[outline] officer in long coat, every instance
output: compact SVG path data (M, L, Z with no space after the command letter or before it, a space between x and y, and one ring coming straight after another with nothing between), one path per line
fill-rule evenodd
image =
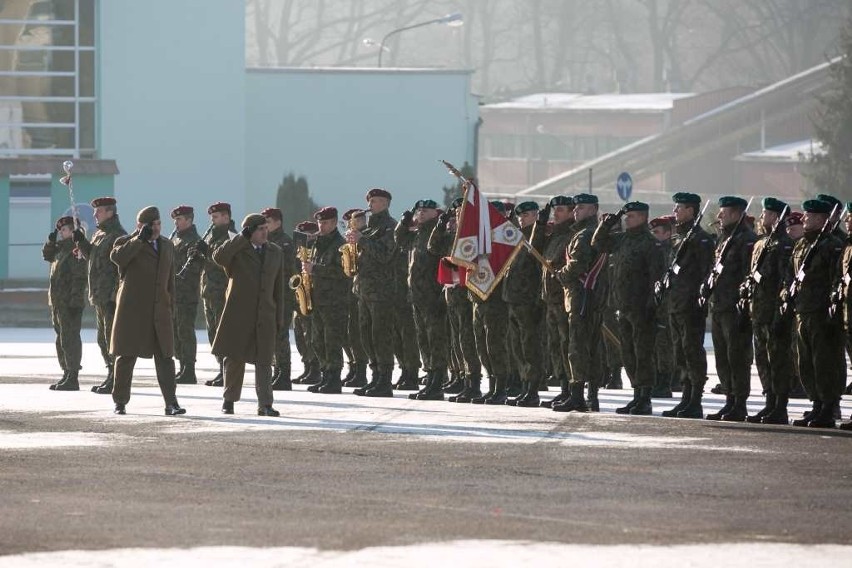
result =
M125 414L125 407L129 400L133 370L138 357L154 358L157 377L161 392L166 404L165 415L185 414L185 410L179 406L175 394L175 375L173 326L172 321L175 292L174 247L170 240L160 235L160 215L157 207L147 207L138 212L136 232L117 239L109 257L118 269L119 279L115 315L110 342L111 353L115 358L115 380L112 393L116 414Z
M212 347L212 353L223 359L224 375L223 414L233 414L235 402L240 399L246 363L255 364L255 379L258 402L258 416L279 416L279 412L272 408L273 394L271 384L272 366L278 331L284 324L283 286L284 282L284 254L277 245L268 242L268 224L261 214L250 214L242 221L242 232L213 251L213 260L225 270L228 282L225 304Z

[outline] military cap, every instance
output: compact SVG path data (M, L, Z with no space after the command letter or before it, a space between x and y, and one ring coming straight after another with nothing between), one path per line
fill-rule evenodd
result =
M148 224L158 220L160 220L160 214L158 208L154 206L148 206L139 211L137 215L137 222L145 224Z
M599 201L597 196L590 194L582 193L578 194L574 197L574 201L576 205L586 204L597 205Z
M464 197L459 197L455 199L454 199L451 204L451 209L456 209L461 207L464 201Z
M538 203L533 201L525 201L515 206L515 213L520 214L531 211L538 211L539 207Z
M490 201L490 204L497 209L498 212L505 215L506 213L506 207L504 203L500 201L494 200L495 201Z
M281 221L283 217L282 212L279 208L269 207L261 210L261 215L267 218L277 219L275 220Z
M673 216L667 215L659 217L653 219L649 222L649 226L652 230L657 227L668 227L670 228L674 221Z
M366 211L358 208L353 208L343 213L342 218L343 221L348 221L354 217L360 217L366 215Z
M765 197L762 201L762 208L765 210L770 211L781 214L787 205L786 203L776 198L772 197Z
M828 194L818 194L816 197L817 200L824 201L830 203L831 207L829 211L835 206L837 206L839 210L843 208L843 204L840 200L833 196Z
M307 233L314 233L318 231L318 226L315 222L311 221L304 221L296 224L296 230L300 232Z
M334 207L323 207L315 212L313 216L318 221L334 219L338 218L338 210Z
M747 207L748 203L745 199L737 196L723 196L718 199L718 204L720 208L727 207L734 207L743 208Z
M626 212L638 211L643 212L649 212L649 206L647 203L636 201L632 202L629 202L624 205L622 209Z
M64 226L69 225L73 227L75 223L74 222L74 218L71 216L63 216L58 219L55 224L56 229L59 230Z
M172 210L170 213L170 217L173 219L179 216L189 216L194 214L194 210L193 207L186 205L180 205Z
M672 199L674 203L683 204L693 204L697 205L701 203L701 197L696 194L687 192L678 192L672 195Z
M381 188L373 188L368 191L366 195L366 200L368 201L374 197L383 197L391 201L392 197L391 193Z
M788 214L785 221L787 226L802 225L803 223L803 216L802 212L797 211L793 211Z
M803 203L803 208L805 212L809 213L826 214L830 214L835 205L826 200L816 199L808 200Z
M257 213L253 213L246 216L243 220L241 224L241 228L251 228L253 229L267 223L267 219L262 215Z
M421 199L416 202L414 206L413 210L424 209L437 209L438 207L437 203L431 199Z
M216 202L208 207L207 213L212 214L218 212L225 212L231 215L231 204L224 202Z
M116 199L112 197L101 197L93 199L90 204L94 208L105 206L116 206Z
M551 207L561 206L565 206L574 207L575 203L573 198L569 196L560 195L554 197L548 202Z

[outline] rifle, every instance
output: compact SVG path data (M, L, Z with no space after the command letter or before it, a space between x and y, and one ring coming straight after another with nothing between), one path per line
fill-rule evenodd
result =
M685 246L694 234L702 219L709 204L708 200L695 219L693 225L684 237L680 244L670 265L661 279L655 283L654 292L655 301L658 306L662 304L665 293L670 287L673 278L678 275L681 269L680 264L683 255L685 251Z
M846 298L845 288L852 282L852 273L850 273L852 266L850 266L837 283L836 288L831 295L831 302L829 308L829 314L830 318L833 318L842 305ZM835 224L832 232L836 229L848 213L849 212L845 211Z
M777 234L780 228L785 222L790 207L786 204L768 236L766 243L753 263L751 270L740 290L740 300L737 305L738 311L741 317L748 317L750 310L750 304L756 289L762 280L762 275L760 269L768 252L769 246Z
M201 255L195 245L188 253L187 258L184 264L176 274L176 278L184 279L186 276L186 272L194 261ZM214 224L211 223L203 235L201 236L200 241L204 241L214 228Z
M713 292L724 269L724 263L730 251L731 244L739 229L742 225L754 197L750 197L746 207L730 235L723 243L716 262L699 290L698 305L703 309L706 305Z
M805 277L808 268L812 262L817 250L817 247L824 238L832 232L837 225L839 225L840 218L835 225L831 223L831 218L837 210L838 205L835 205L832 209L831 213L826 220L816 239L811 243L803 256L801 264L795 275L793 280L782 299L782 303L780 307L780 313L783 318L792 315L792 307L795 303Z

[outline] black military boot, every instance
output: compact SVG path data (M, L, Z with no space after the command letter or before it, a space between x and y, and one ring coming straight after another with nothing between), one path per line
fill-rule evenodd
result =
M552 399L544 401L540 401L539 406L543 408L551 408L555 404L559 404L569 399L570 397L570 391L567 387L563 387L560 393Z
M98 385L91 388L92 392L99 394L111 394L113 386L114 380L114 363L107 364L108 373L105 381Z
M367 366L363 364L357 364L357 362L354 366L354 373L353 377L349 380L344 382L343 386L356 388L366 386L368 382L366 374L366 370Z
M365 391L364 396L369 397L393 397L392 368L382 370L376 372L376 382L374 386Z
M677 413L678 418L700 419L704 417L703 412L702 402L704 383L690 383L691 391L689 402L687 406ZM684 385L684 389L686 389L686 385Z
M788 425L789 423L788 411L787 407L789 399L786 395L779 395L775 397L773 407L761 420L763 424L777 424Z
M841 430L846 431L852 431L852 417L849 422L842 423L837 427Z
M661 412L662 417L677 417L678 413L688 406L691 398L691 387L690 383L685 383L682 385L681 398L680 402L671 409Z
M212 379L205 382L205 386L224 386L224 375L223 360L219 359L219 371L217 375Z
M467 378L467 385L465 390L456 397L454 402L461 403L470 403L475 398L482 397L481 386L481 377L478 375L473 375Z
M459 372L454 371L450 379L442 389L444 393L449 394L457 394L461 393L465 386L465 381L463 376L458 373Z
M812 404L812 409L803 413L803 417L800 419L793 420L792 425L797 426L801 426L806 427L812 418L816 417L821 412L822 408L822 404L819 400L814 400Z
M746 417L746 422L751 423L762 423L762 419L772 411L776 403L777 397L770 391L766 393L766 402L764 407L754 415Z
M540 403L539 388L539 384L544 383L542 380L538 381L533 380L528 382L527 394L517 399L516 400L515 406L528 408L539 407Z
M586 403L584 396L584 385L580 382L576 382L570 385L570 394L568 399L560 403L551 405L552 410L559 412L569 412L573 411L580 412L588 412L589 408Z
M747 408L747 397L738 397L734 396L734 404L732 408L729 412L722 415L721 419L722 421L737 422L743 422L748 417Z
M485 404L486 400L494 395L496 387L496 381L493 375L489 374L489 390L485 393L478 396L472 397L470 402L473 404Z
M195 361L190 362L181 362L181 372L176 376L175 381L176 384L197 384L197 379L195 371Z
M49 386L49 390L56 390L57 386L58 386L67 380L68 374L68 370L64 371L62 376L58 381L54 383Z
M598 395L599 386L595 385L589 384L588 388L587 399L587 404L590 412L598 412L600 411Z
M301 383L309 385L315 385L321 382L322 378L321 370L318 362L310 365L309 373L302 379Z
M484 403L487 405L504 405L508 397L507 386L507 378L504 376L497 376L495 379L495 384L493 392L485 399Z
M721 383L717 383L714 387L712 387L710 392L713 394L717 394L718 395L722 394L726 394Z
M422 391L418 392L415 400L440 401L444 400L444 392L441 386L447 383L447 369L445 368L432 369L432 382L427 384L426 388Z
M513 406L517 406L518 402L524 398L529 394L530 388L530 383L527 381L523 381L522 384L521 391L518 395L513 398L508 398L505 403L506 405Z
M271 385L274 391L293 391L292 382L290 376L290 371L289 367L277 367L277 373Z
M308 385L307 391L310 392L315 393L319 392L319 389L326 385L329 380L329 373L325 370L320 370L320 381L309 386Z
M320 385L316 392L324 394L342 394L342 384L341 377L342 369L334 369L326 371L326 379L324 383Z
M808 423L807 426L811 428L835 428L836 424L836 420L834 416L834 411L835 401L822 401L822 404L819 413L812 417Z
M630 415L652 415L653 411L651 398L651 387L641 387L639 390L639 395L634 405L629 412Z
M409 394L408 397L411 400L417 400L419 395L423 394L433 388L434 376L431 370L426 370L426 380L422 387L418 392Z
M732 411L735 403L735 398L733 395L727 394L725 404L715 413L708 414L706 417L707 420L718 421L722 419L722 417Z
M671 376L666 373L657 373L655 376L655 383L651 392L652 398L673 398L673 393L671 389Z
M407 391L415 391L419 390L419 379L416 370L407 369L403 369L400 379L397 384L396 390Z
M78 375L78 371L67 371L67 377L64 381L57 384L55 390L58 391L79 391Z
M506 388L507 392L507 397L514 398L520 396L523 391L524 384L521 380L520 376L516 374L512 374L508 376Z
M636 405L640 395L640 388L633 388L633 397L625 406L617 408L615 411L618 414L630 414L631 409Z
M364 396L367 390L374 388L379 382L380 378L380 374L377 368L371 366L371 377L369 381L365 386L358 388L354 388L353 394L360 396Z
M293 384L301 384L301 380L308 374L310 366L310 364L303 361L303 372L298 376L297 377L292 379Z
M623 383L621 373L621 367L617 367L617 368L610 370L607 383L606 384L606 389L611 390L621 390L623 387Z

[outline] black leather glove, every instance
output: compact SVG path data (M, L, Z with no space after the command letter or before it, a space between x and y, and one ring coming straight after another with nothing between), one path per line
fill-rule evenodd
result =
M48 238L49 242L54 243L56 242L57 238L57 230L55 230L50 233L49 232Z
M443 227L446 227L454 214L449 211L445 211L439 216L438 220L438 224Z
M410 210L406 210L402 215L401 220L402 225L408 227L413 224L414 213Z
M613 227L620 221L620 216L614 214L606 213L601 216L601 224L609 228Z
M549 222L551 211L551 205L548 203L544 208L539 211L537 220L539 224L545 225Z
M150 224L146 224L139 230L138 237L139 239L146 242L150 241L153 234L153 230Z
M209 246L207 242L203 240L199 240L194 246L194 247L199 254L206 255L209 250Z
M73 231L72 235L72 239L74 243L78 243L83 240L84 240L84 235L82 230L78 228Z
M241 232L242 236L247 240L250 240L252 235L256 228L257 227L253 227L250 226L243 228Z

